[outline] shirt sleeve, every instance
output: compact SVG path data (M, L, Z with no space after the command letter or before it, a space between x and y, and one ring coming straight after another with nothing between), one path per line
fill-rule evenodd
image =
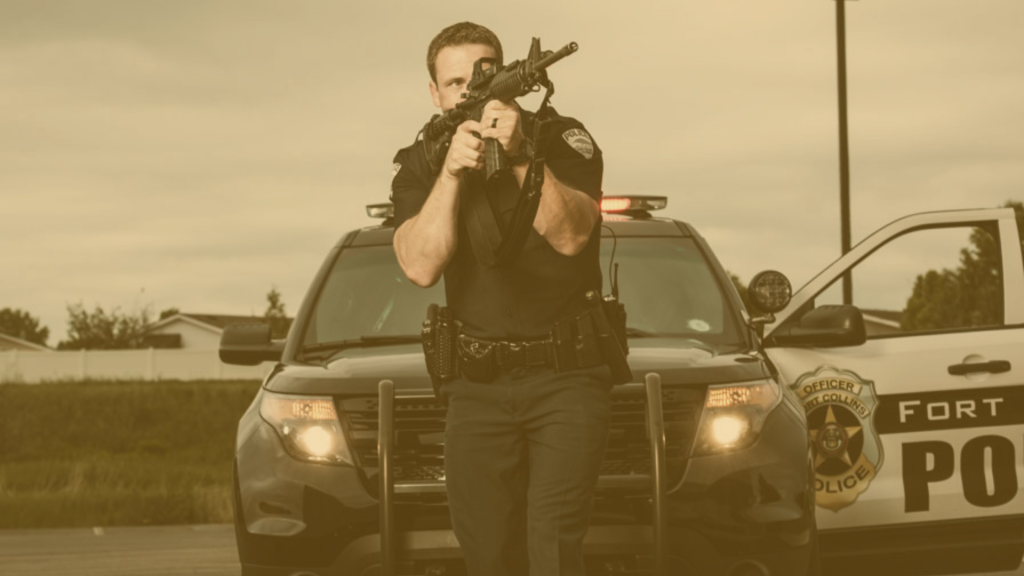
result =
M546 164L560 182L576 190L583 192L599 203L602 197L603 157L600 149L591 135L579 121L565 117L557 117L545 129L544 141Z
M429 196L431 189L419 172L410 149L399 150L394 159L390 198L394 206L394 226L396 230L406 221L419 213Z

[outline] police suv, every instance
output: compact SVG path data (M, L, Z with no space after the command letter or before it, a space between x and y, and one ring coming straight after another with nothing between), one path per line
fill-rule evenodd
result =
M1024 549L1024 266L1019 225L1011 209L949 211L913 215L886 225L791 295L786 277L770 270L753 278L747 294L761 312L746 309L737 289L701 235L688 223L653 217L665 197L605 197L601 265L616 281L628 315L629 360L636 382L614 388L612 424L586 545L588 575L661 574L743 576L826 574L948 574L1018 569ZM422 290L407 281L393 254L389 204L367 207L383 224L350 232L332 248L309 290L286 341L272 341L266 325L232 325L221 338L221 358L228 363L276 362L238 426L233 509L243 576L464 575L446 507L443 453L444 409L433 397L418 333L429 303L444 303L443 285ZM942 314L953 271L925 272L928 256L944 250L965 265L983 262L986 314ZM986 247L982 259L959 253L966 236ZM854 305L841 303L844 278L852 278Z

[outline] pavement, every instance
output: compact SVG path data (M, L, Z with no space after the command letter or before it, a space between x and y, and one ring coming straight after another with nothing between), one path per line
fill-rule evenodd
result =
M241 576L232 525L194 525L190 526L111 527L59 529L0 530L0 576ZM983 576L1024 576L1023 568L1013 572L988 573Z
M229 525L196 525L190 526L116 527L19 530L0 530L0 575L8 576L240 576L241 572L236 549L233 527Z

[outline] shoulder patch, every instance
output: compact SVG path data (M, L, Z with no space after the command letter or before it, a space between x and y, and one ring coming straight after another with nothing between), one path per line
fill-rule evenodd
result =
M588 160L592 158L594 153L594 145L590 136L585 130L578 128L571 128L562 133L562 137L569 145Z
M402 167L401 163L397 162L394 162L391 176L393 180L397 175Z

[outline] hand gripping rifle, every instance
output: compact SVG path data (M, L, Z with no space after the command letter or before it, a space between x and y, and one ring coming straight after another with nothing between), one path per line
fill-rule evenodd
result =
M475 62L473 74L468 86L469 91L464 100L443 114L435 114L423 129L423 140L428 161L435 173L439 171L443 163L453 135L459 125L469 119L480 121L486 104L492 100L508 101L532 92L540 91L541 85L548 89L545 101L553 94L553 86L547 77L546 69L556 62L578 50L578 44L571 42L556 52L542 51L539 38L533 38L528 57L524 60L513 62L507 66L499 66L494 58L482 58ZM508 164L500 144L495 138L485 138L485 175L488 180L501 171L507 170Z

